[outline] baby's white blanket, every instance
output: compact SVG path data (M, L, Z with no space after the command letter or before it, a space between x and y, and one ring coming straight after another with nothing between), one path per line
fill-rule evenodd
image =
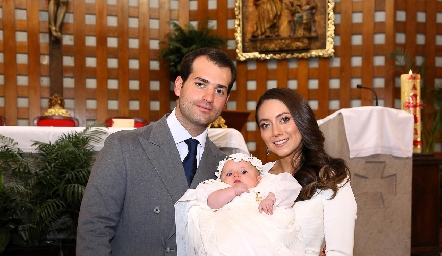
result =
M265 256L277 255L286 256L304 255L305 251L300 228L295 222L295 213L292 208L285 209L276 207L273 216L258 212L258 202L253 199L257 196L253 193L244 193L222 208L217 210L208 209L199 205L196 200L196 193L194 189L189 189L175 205L176 234L178 250L178 256L204 255L215 256L219 255L238 256L250 255Z

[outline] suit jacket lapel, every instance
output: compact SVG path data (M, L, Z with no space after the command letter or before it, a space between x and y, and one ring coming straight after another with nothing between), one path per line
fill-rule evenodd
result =
M169 193L174 203L184 194L188 187L182 164L180 157L169 128L168 128L165 116L152 125L153 125L152 131L149 137L140 141L157 173L160 177Z
M171 198L175 203L184 194L189 187L188 187L184 170L176 145L173 140L169 127L167 126L166 117L162 117L158 122L152 124L152 130L149 136L140 139L140 142L145 150L147 155L155 169L155 170L162 180L164 185L169 192ZM207 138L203 155L190 188L196 188L197 185L204 180L216 178L215 173L219 160L223 159L225 156L209 138Z

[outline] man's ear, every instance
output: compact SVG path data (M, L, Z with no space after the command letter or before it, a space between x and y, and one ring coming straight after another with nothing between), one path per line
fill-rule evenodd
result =
M229 101L230 94L228 94L225 102L224 107L228 106L227 105L228 99Z
M179 97L180 96L180 92L183 85L183 81L181 77L182 76L178 76L175 81L174 85L174 89L175 95Z

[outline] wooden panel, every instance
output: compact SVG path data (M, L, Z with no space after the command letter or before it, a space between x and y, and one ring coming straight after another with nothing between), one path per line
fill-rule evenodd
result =
M385 34L385 38L386 52L395 52L395 41L396 35L395 28L396 30L395 11L395 2L397 1L391 0L385 0L385 12L386 20L385 25L386 29ZM395 97L394 92L395 85L394 72L389 72L385 74L385 84L384 106L389 107L394 107L394 101ZM395 64L393 59L387 56L384 64L388 67L393 67Z
M275 77L277 81L277 85L278 87L282 87L284 88L288 86L288 81L287 76L288 78L288 61L286 60L279 60L277 63L277 65L276 70L272 70L272 71L276 71L277 76Z
M97 105L95 115L98 123L103 123L108 116L109 118L108 111L107 78L108 78L107 59L108 58L107 53L108 48L107 41L107 35L106 31L107 23L107 14L106 3L103 1L97 1L96 4L96 44L100 46L95 48L96 52L96 58L97 62L96 69L96 79L97 93L96 97Z
M441 164L441 160L433 157L431 154L413 154L412 192L412 226L411 239L412 253L414 250L421 251L426 247L433 248L437 248L439 245L439 217L440 212L439 205L440 203L439 198L440 180L439 165ZM440 252L436 249L428 252Z
M179 24L185 24L189 23L189 1L179 1L179 7L178 20Z
M49 40L49 66L51 90L51 95L56 94L63 96L63 63L62 46L62 42L51 35L49 35L50 39Z
M436 28L433 24L437 19L437 10L436 8L437 4L437 0L428 0L426 8L426 19L428 22L423 23L426 25L425 30L425 48L418 52L425 56L426 66L429 67L436 67L436 57L441 57L442 51L436 51L436 44L435 40L437 33ZM436 78L436 69L432 68L428 68L425 75L425 83L424 87L422 91L426 90L425 91L428 96L432 89L436 86L434 82ZM422 122L425 124L431 122L436 114L433 114L434 108L433 100L429 101L428 98L423 101L427 103L425 108L423 112L423 118ZM439 35L442 35L442 30L439 30ZM439 56L436 56L436 53L439 53ZM441 73L438 73L440 77Z
M229 0L217 0L216 9L209 9L210 3L206 0L197 1L195 10L190 10L190 1L158 0L158 7L148 0L130 1L126 0L102 1L69 0L65 19L62 25L63 37L62 54L63 60L57 67L62 69L63 91L63 95L68 103L67 108L84 124L114 115L136 115L153 122L170 111L175 99L168 73L168 66L159 57L159 50L154 44L165 39L172 19L182 25L195 21L201 26L207 20L214 20L217 25L216 33L233 41L235 29L227 27L228 21L235 18L234 8L228 6ZM237 110L244 110L253 105L267 88L268 81L276 81L278 87L287 87L289 80L296 80L300 93L308 100L318 101L317 118L322 118L335 111L329 107L330 100L339 100L339 108L372 104L372 94L355 88L356 83L374 87L373 78L384 80L384 85L378 83L375 89L383 106L392 107L400 96L400 88L396 87L395 80L400 74L394 73L394 61L386 54L401 46L414 55L426 57L428 83L427 88L432 88L436 79L442 79L442 67L436 67L436 60L441 57L442 46L436 44L435 37L442 35L442 24L437 22L436 14L442 12L442 2L436 0L422 1L418 0L404 1L385 0L365 1L342 0L335 3L334 14L339 18L335 26L335 57L323 59L318 58L291 60L237 61L238 77L235 90L231 92L230 98ZM46 110L46 105L40 106L50 95L48 79L51 70L47 62L49 52L48 23L44 18L48 8L48 0L0 1L3 14L0 23L3 38L0 42L0 50L5 59L0 65L0 75L4 75L4 82L0 86L0 98L4 97L4 106L0 106L0 115L6 116L9 124L24 123L42 110ZM257 145L257 149L251 152L266 161L275 157L264 155L265 147L261 141L258 129L248 131L245 127L242 132L248 143ZM109 100L118 100L118 109L111 109L108 105ZM396 21L397 11L405 12L406 20ZM16 39L16 32L27 32L26 40ZM373 44L375 36L383 36L386 43ZM308 88L310 80L318 80L318 88ZM257 89L247 90L247 83L256 81ZM425 35L425 43L417 42L416 34ZM373 63L375 57L384 57L384 64ZM17 61L17 53L27 57L27 62ZM396 42L398 33L406 36L404 42ZM330 88L331 79L336 79L339 88ZM425 21L417 21L418 12L425 14ZM139 88L130 88L130 80L139 83ZM226 49L227 53L235 59L235 49ZM118 88L112 88L111 80L118 80ZM270 63L278 68L270 70L266 65ZM19 11L26 11L26 19L22 18ZM249 122L253 122L254 109L249 117ZM152 90L151 85L159 84L159 88ZM109 45L113 40L117 40L117 46ZM27 101L29 105L28 110L22 104ZM132 101L139 105L138 109L133 107ZM160 109L150 109L158 103ZM118 68L110 65L116 60ZM431 103L424 110L431 110ZM358 36L362 36L361 42L357 42ZM131 63L138 63L138 67L134 67ZM384 19L374 19L384 15ZM21 105L18 109L18 97ZM94 103L86 107L87 102ZM159 61L159 69L155 68ZM96 63L91 65L89 60Z
M148 122L151 120L150 109L150 102L151 98L150 91L150 73L146 71L150 70L150 59L146 57L139 58L140 63L138 73L139 71L139 96L144 95L141 97L139 97L139 113L136 115L131 114L128 116L134 116L142 118ZM145 1L140 1L139 12L140 13L139 18L139 56L149 56L150 47L149 25L149 11L148 0L143 0Z
M160 61L160 70L162 70L162 75L159 80L160 82L160 91L165 93L160 95L159 101L160 103L160 108L159 113L161 117L170 111L170 101L175 99L170 99L170 94L165 92L170 91L170 83L169 74L168 70L169 70L167 63L159 60L159 56L156 60ZM160 0L160 7L158 11L159 15L159 21L160 27L159 40L165 40L166 34L170 31L169 27L170 17L170 11L169 13L170 5L170 0ZM157 120L155 117L153 120ZM179 25L184 25L183 23Z
M362 68L364 71L362 74L362 85L366 87L373 88L373 59L374 25L374 21L368 17L373 17L374 11L374 1L363 1L363 15L364 29L362 35L362 41L363 39L362 48ZM366 106L373 106L373 95L369 93L362 94L361 105ZM365 20L368 18L368 21Z
M306 99L308 100L308 81L309 71L308 64L308 60L304 59L300 59L299 61L298 59L298 73L297 71L298 77L298 89L297 89L302 96Z
M128 1L122 0L117 0L117 15L118 25L117 29L118 47L118 110L119 116L129 116L129 100L128 96L129 92L129 56L128 52L129 46L128 44L129 40L129 35L128 30L129 26L128 13Z
M320 119L324 118L329 115L328 114L329 110L329 78L330 80L329 73L329 59L319 59L319 70L322 70L321 75L318 79L319 87L320 94L319 94L317 98L318 102L318 111L315 118Z
M250 97L250 93L247 89L247 64L244 62L239 62L241 63L237 63L237 74L236 87L236 91L237 95L247 96L242 98L245 100L238 100L236 104L237 110L246 110L246 100ZM231 96L230 100L231 100L235 99Z
M74 35L74 72L73 70L75 89L75 111L74 115L79 121L81 126L86 126L86 77L84 71L86 67L85 42L85 32L84 28L85 20L85 5L84 1L74 1L69 3L72 4L75 11L73 14L75 20L73 33Z
M416 1L407 1L406 4L406 16L405 25L406 29L405 44L405 49L413 56L417 55L416 54L415 45L416 47L416 39L414 35L416 35L417 31L417 11L416 13L417 7L417 2L419 1L414 0Z
M237 78L235 86L236 86L236 90L231 90L229 101L236 101L236 110L243 110L241 111L247 110L247 101L249 98L254 99L251 95L250 91L247 90L247 64L242 62L237 64ZM241 131L246 142L250 133L246 130L247 124ZM248 120L254 120L254 110L248 117Z
M262 94L267 90L267 62L265 61L257 61L256 64L256 94L254 99L257 101ZM256 133L257 133L256 137L259 138L256 142L256 152L253 154L256 156L260 159L266 159L265 149L266 149L265 143L261 140L259 133L259 129L257 127ZM251 114L251 115L255 115L255 111L254 110ZM252 100L251 96L248 100Z
M217 24L220 24L218 25L217 26L216 33L224 38L227 38L228 34L227 29L227 4L227 0L217 0L217 17L216 15Z
M208 14L208 1L198 1L197 19L198 23L198 28L201 28L207 26L207 21L208 21L210 16ZM211 17L213 17L212 15Z
M40 106L41 92L40 77L41 77L39 68L40 62L40 57L39 22L39 16L38 1L27 1L27 22L28 20L27 29L27 42L33 42L28 45L28 82L28 86L29 106L34 106L28 108L29 124L33 118L40 115Z
M351 77L351 53L348 49L351 49L351 40L352 16L352 12L351 8L342 8L341 13L341 24L342 30L340 33L341 41L340 48L347 49L341 52L339 52L340 60L340 77L339 75L340 83L340 91L339 98L340 108L346 108L350 107L350 99ZM352 0L342 0L340 6L337 2L336 7L341 6L351 6Z
M6 119L9 125L17 125L18 114L17 111L17 93L16 89L17 83L16 55L15 20L15 7L13 1L4 1L2 7L3 12L2 16L3 20L3 30L4 58L4 62L8 64L4 68L5 106L6 111L3 115Z

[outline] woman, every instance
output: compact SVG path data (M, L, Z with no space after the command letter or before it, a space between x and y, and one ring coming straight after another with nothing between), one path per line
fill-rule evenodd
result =
M257 104L255 118L260 130L261 136L267 146L267 150L275 153L278 157L277 161L266 164L264 168L275 174L286 172L291 173L301 185L302 189L294 206L297 220L300 226L306 250L306 255L318 256L324 249L327 256L342 255L353 255L354 231L357 207L356 203L350 184L350 172L344 160L330 156L324 149L324 135L319 129L313 112L307 103L296 91L286 88L275 88L269 90L262 95Z

